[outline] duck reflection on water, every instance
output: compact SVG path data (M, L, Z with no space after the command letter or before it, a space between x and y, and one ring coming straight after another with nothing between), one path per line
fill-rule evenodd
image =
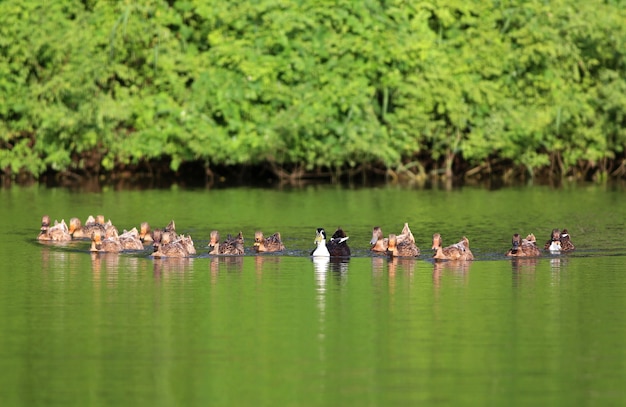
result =
M193 266L194 258L187 257L183 258L171 257L153 258L153 274L155 279L159 280L163 279L167 280L171 275L183 275L190 270L193 270Z
M329 267L331 272L341 274L345 274L348 272L350 259L349 257L331 257Z
M403 271L410 275L413 275L418 259L409 257L397 257L389 256L385 257L377 256L372 256L371 260L372 266L372 272L376 275L381 275L385 270L385 265L387 265L387 271L389 276L391 277L395 276L397 272Z
M262 273L266 267L274 270L278 270L282 260L282 256L272 255L258 255L254 257L255 269L258 273Z
M434 286L439 289L440 287L442 279L445 275L452 275L453 280L460 281L464 284L467 284L469 277L469 273L473 262L470 262L462 260L452 260L450 261L433 261L433 272L432 274Z
M570 258L558 256L555 256L550 258L550 267L551 271L555 274L557 274L564 270L567 266Z
M537 265L540 260L539 258L512 258L511 262L513 286L520 286L523 282L527 283L530 282L534 282L536 275L535 271Z
M390 277L395 276L397 272L403 271L409 275L413 275L415 268L417 260L413 258L390 257L388 260L388 272Z
M50 273L51 278L61 280L66 278L65 270L72 274L80 272L77 268L71 266L80 262L79 257L83 254L77 251L61 250L52 246L44 245L41 250L41 270L45 277Z
M243 269L244 256L212 256L210 259L209 267L212 273L217 273L221 271L241 273Z
M120 264L119 266L120 257L117 253L95 252L90 252L92 269L92 276L94 284L97 285L104 279L107 286L112 287L116 286L118 282L119 276ZM124 269L126 271L125 266Z
M516 273L534 273L539 260L538 258L511 258L512 271Z

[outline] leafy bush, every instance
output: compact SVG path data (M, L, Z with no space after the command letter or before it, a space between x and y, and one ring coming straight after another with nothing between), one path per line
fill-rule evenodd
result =
M129 2L75 0L48 4L33 0L0 2L0 168L5 174L30 173L36 177L47 170L98 173L153 160L167 159L173 171L185 162L203 162L208 166L264 165L313 171L325 168L338 170L362 166L398 170L415 167L452 174L476 167L488 172L499 166L521 168L531 176L548 170L563 176L611 172L623 176L626 139L626 10L619 2L558 0L547 3L537 0L521 2L436 0L430 2L378 1L202 1L198 0Z

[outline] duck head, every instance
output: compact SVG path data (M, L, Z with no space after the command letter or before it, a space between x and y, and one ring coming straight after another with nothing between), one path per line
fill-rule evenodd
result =
M332 236L330 240L332 241L336 241L338 243L342 243L349 239L349 238L346 234L341 227L339 227Z
M552 241L559 240L561 235L561 231L557 228L555 229L553 229L551 233L551 239Z
M432 249L433 251L437 251L438 249L442 248L442 239L440 234L439 233L435 233L433 236Z
M139 237L142 242L146 242L153 241L153 238L151 234L150 225L146 222L142 222L140 226L140 230Z
M43 232L47 231L50 226L50 218L48 215L44 215L42 218L41 225L41 229L39 229Z
M253 246L255 247L258 252L262 252L266 251L264 237L262 231L256 231L255 234Z
M161 242L163 231L160 229L155 229L152 234L153 242L153 250L154 252L158 251L159 246Z
M394 256L397 256L398 252L397 245L397 236L394 234L390 234L388 237L388 244L387 253Z
M98 229L97 229L92 232L91 237L91 244L90 251L93 252L97 252L101 250L102 248L102 235L100 230Z
M324 229L322 228L318 228L316 231L316 236L314 241L316 245L323 244L321 243L325 244L326 240L326 234Z
M378 241L383 239L383 233L381 227L377 226L373 228L372 234L372 238L370 241L370 245L376 245L376 244Z
M521 245L521 236L517 233L515 233L512 238L512 247L511 252L513 253L517 253Z
M83 227L82 226L80 219L74 217L70 219L69 226L69 231L70 235L73 235L75 231L79 230Z
M218 244L219 244L220 238L219 232L216 230L214 230L210 232L210 240L208 246L214 246Z

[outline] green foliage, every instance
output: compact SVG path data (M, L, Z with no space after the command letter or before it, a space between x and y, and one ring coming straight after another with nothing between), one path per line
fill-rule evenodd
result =
M619 1L491 1L433 0L429 2L383 1L287 1L283 0L235 1L81 1L51 2L8 0L0 3L0 169L5 173L77 170L96 173L155 159L168 158L174 171L184 162L201 161L213 165L274 164L308 169L354 167L364 164L398 169L417 159L432 166L452 166L456 157L471 165L512 163L533 173L556 164L562 175L582 167L605 169L606 161L624 161L626 138L626 7Z

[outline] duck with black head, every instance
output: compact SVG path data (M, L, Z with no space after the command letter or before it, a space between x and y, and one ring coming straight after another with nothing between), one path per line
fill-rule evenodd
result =
M560 234L559 241L560 239L561 250L564 251L570 251L575 250L575 245L571 242L570 235L567 229L563 229Z
M534 257L542 255L540 251L536 244L536 239L534 234L530 234L524 239L517 233L515 233L512 238L512 246L506 254L506 256L511 257Z
M560 237L561 231L557 228L556 228L552 230L550 238L544 245L544 250L557 251L561 250L560 243Z
M350 249L347 243L347 241L349 238L341 227L338 227L328 243L328 250L331 257L350 257L351 253Z
M330 253L326 244L326 234L324 228L318 228L316 231L316 236L314 242L316 244L316 248L311 252L311 256L316 257L330 257Z

